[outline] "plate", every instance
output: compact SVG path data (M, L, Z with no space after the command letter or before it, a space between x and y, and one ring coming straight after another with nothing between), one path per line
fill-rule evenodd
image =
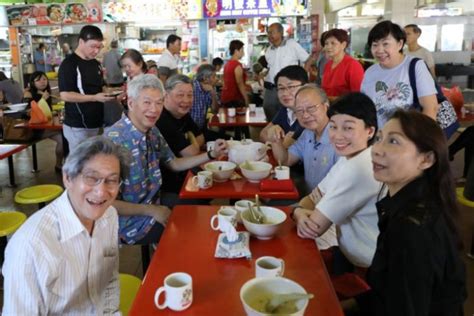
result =
M21 112L25 110L6 110L2 112L5 114L8 114Z

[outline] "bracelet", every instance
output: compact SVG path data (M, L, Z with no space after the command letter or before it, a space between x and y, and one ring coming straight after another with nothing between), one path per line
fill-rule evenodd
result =
M208 150L207 153L207 155L210 160L214 160L216 158L212 157L212 150Z

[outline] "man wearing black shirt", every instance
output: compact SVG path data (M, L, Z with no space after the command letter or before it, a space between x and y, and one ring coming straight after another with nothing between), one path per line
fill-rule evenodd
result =
M165 86L166 93L164 107L163 111L156 125L173 152L178 157L187 157L197 155L201 153L200 148L204 145L205 139L201 131L191 117L190 112L193 102L193 87L192 82L187 76L178 74L171 77L166 81ZM165 168L161 168L163 175L162 196L162 203L171 208L179 202L177 193L180 189L184 181L187 171L177 172L172 171ZM196 200L191 203L187 200L188 204L196 204Z
M74 53L68 56L62 63L59 69L59 87L61 99L65 101L65 118L63 128L64 135L68 141L70 148L74 148L83 140L92 136L98 135L100 129L103 125L103 102L112 100L115 98L106 95L103 91L104 84L102 68L99 62L95 59L102 47L103 36L101 31L97 26L87 25L80 30L78 46Z

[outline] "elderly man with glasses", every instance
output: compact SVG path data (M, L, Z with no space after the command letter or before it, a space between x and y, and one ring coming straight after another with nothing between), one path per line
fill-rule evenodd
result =
M118 199L114 204L119 214L119 235L122 242L129 244L141 244L146 245L158 242L170 213L169 207L161 205L160 197L162 182L162 172L160 165L175 172L186 170L206 162L213 158L225 153L226 146L224 141L218 142L212 151L184 158L176 158L162 134L155 125L163 111L164 97L164 89L162 83L155 75L146 74L135 77L127 86L128 102L128 113L122 115L121 119L104 132L114 143L122 145L132 153L132 162L130 166L130 172L126 176Z
M305 195L312 191L326 175L338 159L334 149L329 140L328 129L329 118L326 113L329 105L328 99L324 91L313 84L306 84L296 92L294 112L299 123L304 129L301 135L293 145L286 149L283 143L283 138L274 138L272 142L272 148L274 157L284 165L291 166L302 160L304 165L305 178L306 184L306 192L300 192L301 195Z
M112 205L118 193L121 182L128 173L130 161L129 153L102 136L95 136L84 141L70 153L63 167L63 181L66 189L60 197L31 216L12 237L7 246L5 260L2 270L5 279L4 286L3 315L58 315L63 314L94 315L113 314L118 312L120 291L118 277L119 258L117 237L118 233L118 219L116 210Z

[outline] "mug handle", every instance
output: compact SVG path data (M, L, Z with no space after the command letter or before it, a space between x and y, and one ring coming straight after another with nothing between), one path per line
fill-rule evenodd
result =
M280 259L281 265L281 269L280 276L283 276L284 275L285 267L285 263L283 259Z
M219 230L219 226L218 215L213 215L210 222L211 228L214 230ZM215 225L216 220L217 218L217 225Z
M155 306L159 309L165 309L167 306L166 298L165 296L165 300L163 304L159 304L159 298L162 293L165 292L165 287L160 287L155 293L154 300Z

